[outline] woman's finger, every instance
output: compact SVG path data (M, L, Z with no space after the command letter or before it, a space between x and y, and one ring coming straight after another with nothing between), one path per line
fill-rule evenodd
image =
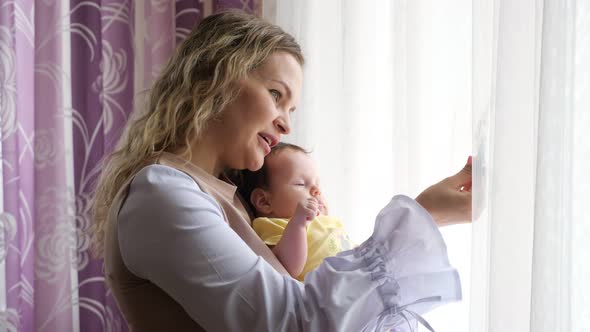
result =
M472 182L472 157L470 156L467 161L466 165L459 172L452 176L446 179L446 180L452 187L457 188L462 188L467 187L471 188Z
M472 183L470 183L468 184L463 186L463 191L470 192L471 192L472 188Z

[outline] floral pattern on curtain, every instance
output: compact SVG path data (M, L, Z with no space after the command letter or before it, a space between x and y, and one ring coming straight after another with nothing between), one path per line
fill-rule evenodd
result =
M89 201L103 156L112 150L135 104L134 98L149 87L175 47L203 17L226 8L240 8L250 12L259 12L259 0L203 0L99 1L1 0L0 5L0 212L0 327L10 331L126 331L127 327L104 283L102 261L94 259L90 252L90 236Z

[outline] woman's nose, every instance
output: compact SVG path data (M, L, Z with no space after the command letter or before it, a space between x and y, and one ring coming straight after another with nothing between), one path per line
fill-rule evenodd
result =
M289 134L291 130L290 121L290 116L288 112L286 115L282 115L276 118L274 122L275 127L278 129L281 134L287 135Z

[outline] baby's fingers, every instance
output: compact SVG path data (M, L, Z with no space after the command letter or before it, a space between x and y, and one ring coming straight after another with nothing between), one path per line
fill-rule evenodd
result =
M314 198L310 198L306 200L306 202L305 206L308 208L313 209L317 209L319 205L318 200Z
M319 207L319 203L316 198L311 198L307 200L306 205L306 210L309 214L311 220L312 219L317 216L318 216L320 212Z

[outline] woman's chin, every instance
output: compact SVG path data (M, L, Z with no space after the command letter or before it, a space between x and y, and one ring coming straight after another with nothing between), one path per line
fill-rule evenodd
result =
M262 168L264 161L264 159L260 159L262 160L258 160L250 162L246 168L251 171L254 172L259 170Z

